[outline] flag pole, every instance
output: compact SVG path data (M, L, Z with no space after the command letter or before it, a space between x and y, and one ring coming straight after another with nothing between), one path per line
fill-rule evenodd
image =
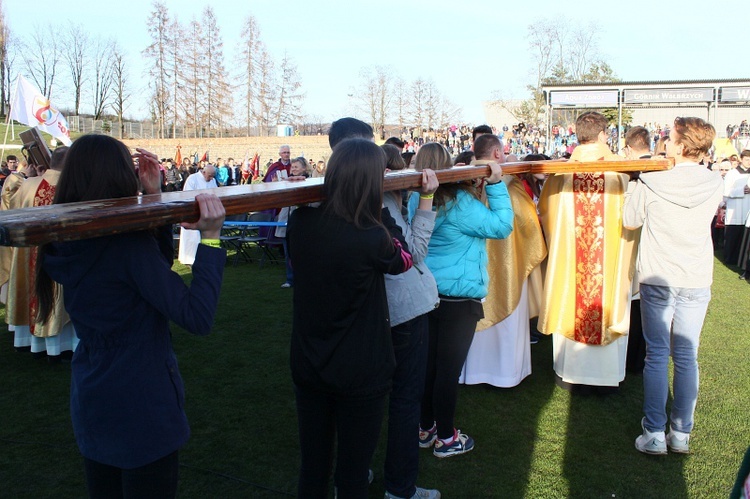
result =
M16 80L16 86L13 99L9 107L8 113L6 117L6 127L5 134L1 150L0 151L0 161L5 154L9 125L12 126L10 117L14 108L17 99L18 83L18 79Z
M5 154L5 152L7 141L8 132L10 125L10 114L9 112L6 118L6 127L5 134L1 150L0 151L0 161Z

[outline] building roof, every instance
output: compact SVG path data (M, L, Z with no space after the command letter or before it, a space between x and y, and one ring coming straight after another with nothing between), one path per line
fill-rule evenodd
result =
M616 81L588 83L565 83L543 84L541 88L547 88L551 89L556 88L582 87L615 87L639 85L682 85L731 84L750 84L750 78L736 78L732 79L716 79L694 80L668 80L636 81Z

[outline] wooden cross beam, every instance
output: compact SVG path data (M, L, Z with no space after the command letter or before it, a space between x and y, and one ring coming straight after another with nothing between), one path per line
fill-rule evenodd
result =
M204 191L186 191L95 201L10 210L0 212L0 246L36 246L47 242L83 239L125 232L143 230L180 222L197 220L199 212L194 196ZM296 182L288 181L217 188L210 190L220 198L228 215L320 201L323 197L322 191L323 179L317 178ZM591 162L546 161L503 163L503 173L561 173L610 171L629 172L670 169L674 163L671 159ZM489 176L489 166L465 166L436 172L440 183L450 183ZM412 170L388 173L385 178L385 191L421 187L421 174Z

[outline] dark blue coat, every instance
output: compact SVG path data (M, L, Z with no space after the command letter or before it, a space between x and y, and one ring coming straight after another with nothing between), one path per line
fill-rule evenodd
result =
M167 226L156 233L142 232L116 235L80 241L52 244L44 255L43 267L52 278L63 285L65 307L70 316L80 340L72 361L71 414L76 440L83 456L101 463L126 469L144 466L179 449L188 439L189 429L184 409L184 388L171 342L170 320L193 333L203 335L210 333L218 300L226 256L225 250L199 245L194 266L191 287L186 286L180 276L171 270L173 256L171 230Z

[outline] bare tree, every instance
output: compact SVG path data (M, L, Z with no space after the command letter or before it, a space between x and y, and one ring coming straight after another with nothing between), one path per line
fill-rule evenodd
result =
M256 91L258 76L258 60L261 50L264 50L263 45L260 39L260 29L254 16L250 15L245 19L241 34L241 45L239 59L239 65L241 69L240 81L242 81L243 94L243 98L246 115L246 135L250 136L251 123L256 116L255 108L256 98Z
M551 72L554 65L554 49L557 45L560 52L558 44L560 40L560 34L556 25L551 20L543 20L534 24L529 25L527 29L527 37L536 72L533 86L527 86L532 95L529 102L523 105L523 109L511 109L507 105L501 104L524 123L537 123L545 105L545 101L541 89L542 85ZM523 114L525 119L521 119L517 114ZM562 64L562 60L558 60L557 65Z
M183 100L183 111L186 117L187 127L193 127L195 137L202 136L201 128L204 124L205 104L205 95L206 81L210 75L206 74L206 54L204 50L205 41L202 24L194 19L190 23L187 37L185 60L185 80L184 87L186 96Z
M54 32L54 27L50 26L44 29L37 26L32 30L30 43L26 44L21 50L23 60L29 75L44 96L51 99L53 89L57 72L57 67L61 58L59 47L56 38L47 36L47 33Z
M95 43L93 49L93 86L92 90L93 102L93 112L95 121L101 119L104 112L109 103L115 81L115 67L116 59L111 57L114 52L115 44L113 40L106 40L99 38Z
M206 32L205 40L206 64L207 79L206 84L206 124L209 134L212 127L218 128L220 134L231 109L231 90L227 81L223 58L223 43L221 39L219 25L212 7L208 6L204 9L202 16Z
M260 135L268 135L273 117L273 109L276 98L276 91L275 66L265 46L261 47L258 62L258 75L256 97L257 104L256 113L256 117L259 129Z
M124 133L124 128L123 117L130 95L127 89L128 79L125 57L123 52L119 45L115 44L112 49L112 68L114 93L111 105L118 119L119 138L123 139Z
M74 114L78 116L82 99L82 92L87 73L88 59L89 37L80 24L74 24L70 22L61 39L61 50L69 72L70 82L72 86L74 99Z
M428 130L435 128L436 124L439 120L440 110L442 103L442 96L435 85L434 81L430 80L425 84L425 117Z
M285 51L280 67L279 81L277 93L277 108L275 118L276 124L285 123L291 124L299 122L302 118L301 105L305 95L300 90L302 85L300 76L298 72L297 67L292 61L288 54Z
M170 67L172 86L171 96L172 96L171 114L172 130L171 136L176 138L176 128L179 122L186 126L185 120L180 120L178 116L179 103L184 95L184 76L183 72L185 45L183 41L185 36L185 31L175 15L172 21L170 28L170 35L167 41L167 63Z
M360 101L360 106L368 116L373 129L380 135L381 139L385 138L385 124L392 111L391 106L393 95L393 71L391 67L377 66L369 68L364 68L360 73L360 89L356 92Z
M512 105L501 100L496 104L508 110L521 121L535 124L539 122L546 104L542 90L543 84L568 82L572 83L584 83L594 81L607 81L598 78L615 78L611 68L602 61L597 52L597 44L600 31L596 25L581 26L566 20L554 19L541 19L527 27L527 37L532 58L534 62L534 84L527 86L532 97L518 105Z
M409 101L407 94L407 89L404 80L399 76L394 79L393 89L394 87L394 102L397 122L400 134L403 130L406 123L406 113Z
M582 81L589 70L592 63L598 62L597 55L597 47L598 29L594 22L585 27L581 26L576 26L571 33L567 61L569 77L573 81Z
M152 6L153 10L149 15L147 23L148 29L152 42L142 53L151 60L151 65L148 71L152 79L152 102L150 106L154 118L158 125L160 138L165 136L166 120L169 112L170 100L170 85L172 76L170 72L171 68L168 64L168 49L170 41L170 24L169 15L166 5L158 0L154 0Z
M438 121L439 119L438 126L441 128L447 128L458 119L461 113L461 108L456 105L444 96L440 98Z
M427 82L421 78L417 78L411 85L410 89L411 93L411 101L410 110L412 117L412 123L419 129L420 135L424 123L427 94Z
M10 30L6 20L3 2L4 1L0 0L0 115L6 116L6 106L9 101L10 85L6 85L6 78L8 78L8 66L10 42Z

